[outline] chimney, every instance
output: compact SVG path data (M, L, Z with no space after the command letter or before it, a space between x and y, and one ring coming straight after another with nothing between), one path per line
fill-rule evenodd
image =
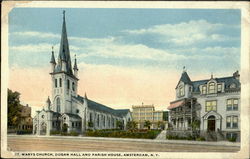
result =
M233 77L238 80L240 80L240 75L238 69L237 71L233 73Z

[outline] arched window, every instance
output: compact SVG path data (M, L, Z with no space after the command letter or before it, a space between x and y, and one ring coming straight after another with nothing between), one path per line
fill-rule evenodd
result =
M116 126L115 125L114 118L112 116L112 127Z
M210 84L209 82L208 92L211 93L215 93L215 84L216 83L212 82Z
M60 98L57 98L56 102L57 106L57 111L59 114L61 110L60 105Z
M57 79L55 79L55 86L57 89Z
M178 94L179 98L180 97L184 96L184 88L181 84L179 87Z
M92 113L90 113L90 122L92 122Z
M75 91L75 84L76 83L72 82L72 90Z
M67 88L70 89L70 82L71 81L67 80Z
M97 116L97 125L99 128L99 113Z
M62 87L62 79L60 77L59 82L59 86Z
M107 118L108 122L108 127L110 127L110 118L109 117Z
M105 128L105 121L106 123L105 119L106 120L104 115L103 118L103 125Z

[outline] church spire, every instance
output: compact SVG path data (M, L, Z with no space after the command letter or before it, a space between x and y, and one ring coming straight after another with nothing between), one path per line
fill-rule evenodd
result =
M50 63L55 64L56 64L54 54L53 45L52 47L52 51Z
M74 71L74 75L77 79L78 75L78 70L77 63L76 54L75 56L75 60L73 69Z
M51 68L51 72L52 74L55 70L56 63L55 60L54 54L53 45L52 47L51 60L50 59Z
M60 72L60 71L64 71L68 73L69 74L73 75L73 73L71 63L70 53L68 41L67 35L65 15L65 11L63 11L63 21L62 28L61 39L59 52L58 61L58 65L56 70ZM65 64L65 68L64 66Z
M77 63L76 54L75 56L75 60L73 69L76 70L78 70Z

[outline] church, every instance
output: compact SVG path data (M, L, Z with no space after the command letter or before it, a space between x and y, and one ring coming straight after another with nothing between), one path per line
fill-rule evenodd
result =
M52 85L52 92L51 100L48 96L45 107L41 111L37 111L35 116L33 120L33 134L42 135L50 135L52 131L63 131L68 133L72 132L83 133L88 129L114 129L119 127L125 130L128 121L133 120L129 109L113 109L109 107L91 100L87 97L86 92L84 96L85 97L78 95L78 80L79 82L77 60L75 57L73 68L72 67L70 52L67 35L66 27L65 14L65 10L63 13L63 20L61 37L59 53L57 61L55 60L53 48L52 49L50 64L51 66L51 73L50 73Z

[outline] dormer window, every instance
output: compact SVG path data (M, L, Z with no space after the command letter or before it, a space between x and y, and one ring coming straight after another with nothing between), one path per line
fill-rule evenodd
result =
M234 83L233 82L230 86L230 88L236 88L236 84Z
M217 87L217 89L218 93L222 92L222 84L218 84Z
M207 87L206 86L202 86L202 94L206 94L206 91Z
M209 95L210 94L215 93L215 84L216 83L213 82L209 83L208 90Z

